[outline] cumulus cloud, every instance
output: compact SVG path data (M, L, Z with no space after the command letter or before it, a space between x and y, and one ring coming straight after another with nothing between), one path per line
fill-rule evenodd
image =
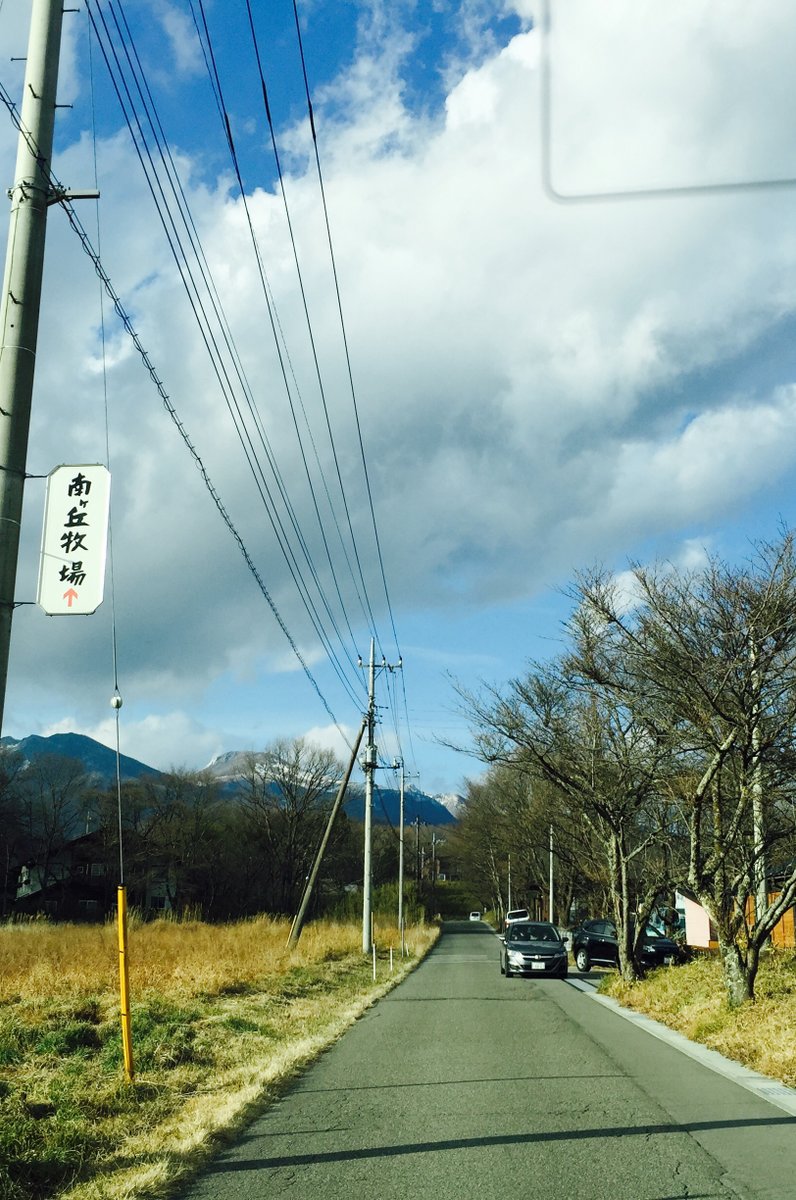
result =
M140 720L127 721L122 711L119 722L119 745L122 754L139 760L156 769L166 771L206 765L219 753L230 748L219 740L219 732L206 729L196 720L184 712L173 712L160 717L152 715ZM44 726L41 731L42 736L71 732L90 737L103 744L115 748L117 743L116 717L110 716L93 724L83 724L79 716L70 715Z
M796 458L796 414L790 328L796 303L792 197L784 191L583 205L553 203L541 180L539 33L516 3L523 24L499 40L476 2L466 6L468 44L439 64L446 90L441 104L415 104L405 81L420 40L403 10L369 6L358 49L317 97L317 123L362 431L392 600L399 616L422 611L431 623L530 600L595 558L624 559L641 539L661 538L665 554L703 528L706 538L786 476ZM737 0L726 5L574 2L555 6L551 39L553 164L561 188L583 191L776 174L793 104L786 103L796 14L774 0L761 0L752 22ZM247 685L284 666L292 653L119 323L106 308L105 366L112 465L115 616L120 660L139 702L130 729L147 761L163 760L169 734L174 762L221 750L209 728L230 729L222 715L194 728L186 715L195 696L205 704L221 677ZM302 460L243 209L227 166L217 168L209 147L179 153L186 190L267 438L325 592L339 608L314 505L322 510L343 596L362 654L368 635L359 582L339 553L348 525L335 491L339 465L379 625L386 617L306 121L295 118L280 134L289 167L285 181L339 461L331 456L281 199L261 176L248 204L289 355L287 373L301 430L305 410L343 534L331 524L310 441ZM313 669L325 662L240 447L125 136L111 131L99 144L103 256L174 404L277 606ZM30 469L103 458L105 410L99 295L93 271L55 211L51 212ZM112 615L107 605L92 623L58 623L26 609L16 616L10 713L29 724L37 703L70 708L83 730L106 728L96 706L109 690ZM19 599L29 599L38 549L41 491L29 481ZM72 181L91 178L91 140L75 128L61 144L57 166ZM466 649L474 660L495 658L492 636ZM328 674L348 724L351 705ZM162 715L147 716L145 695L155 695ZM161 17L174 32L177 10L165 5ZM308 469L319 485L314 500L305 485ZM5 130L0 149L8 162L12 141ZM49 681L46 704L39 683L46 664ZM741 78L739 104L726 101ZM278 703L268 719L280 734Z
M169 4L163 4L156 14L168 38L178 74L182 76L200 74L203 69L203 62L201 48L192 23L185 12Z
M351 748L358 731L350 727L339 728L333 724L324 726L313 726L301 735L311 744L333 752L339 759L347 764L351 756Z

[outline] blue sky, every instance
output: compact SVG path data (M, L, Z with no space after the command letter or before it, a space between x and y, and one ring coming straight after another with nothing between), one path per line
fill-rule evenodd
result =
M400 751L425 791L458 791L480 765L439 742L468 740L450 681L499 683L558 650L568 580L597 560L620 572L631 558L699 565L707 549L736 561L792 517L796 448L796 255L789 187L709 191L709 185L784 179L796 170L791 120L796 88L789 60L796 16L775 0L748 7L639 0L550 2L550 183L569 196L691 186L683 195L561 203L550 197L543 175L541 2L302 3L299 7L361 428L398 644L386 609L368 507L303 93L291 2L251 0L328 410L380 644L390 662L403 654L406 701L379 676L380 749L387 760ZM5 734L76 730L113 743L111 621L115 610L124 751L158 767L199 767L224 750L261 747L277 736L306 734L342 750L345 746L254 582L136 355L106 305L104 363L97 278L59 210L51 210L29 470L42 475L58 463L104 461L106 393L113 479L113 593L93 618L49 618L27 603L15 615ZM245 0L205 1L205 13L246 190L244 209L227 150L189 0L125 0L124 11L268 440L339 626L351 621L342 654L367 656L370 633L341 557L336 560L346 618L327 570L247 225L251 220L290 363L331 491L336 478L254 63ZM70 186L93 187L95 153L102 200L78 210L132 318L185 427L330 708L347 735L358 725L362 674L348 663L344 689L305 617L207 358L84 11L66 16L59 112L54 172ZM29 5L0 2L0 77L12 96L19 96ZM17 599L33 598L44 495L40 482L28 482ZM16 140L10 120L0 121L0 159L12 184Z

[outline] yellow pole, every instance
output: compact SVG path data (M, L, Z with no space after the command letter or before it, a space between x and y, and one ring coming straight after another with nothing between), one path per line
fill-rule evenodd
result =
M117 907L120 980L120 1000L122 1035L125 1075L128 1082L132 1082L134 1077L129 990L129 979L127 949L127 907L126 886L120 885L117 890L118 903Z

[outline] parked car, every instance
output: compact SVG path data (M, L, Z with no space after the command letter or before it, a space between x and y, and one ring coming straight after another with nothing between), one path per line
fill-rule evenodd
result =
M568 967L567 949L555 926L547 922L534 922L515 920L509 925L500 945L500 972L507 977L524 974L554 976L566 979Z
M504 920L504 933L510 924L517 921L528 920L530 915L527 908L520 908L516 909L510 910L506 913Z
M558 931L561 938L564 942L569 952L572 948L572 930L565 927L558 926Z
M572 934L572 952L579 971L588 971L592 964L618 966L618 946L616 926L612 921L603 918L584 921ZM673 941L663 935L651 925L647 925L638 952L641 966L647 968L680 963L685 957L681 948Z
M469 921L481 921L481 915L480 911L471 911L469 915Z

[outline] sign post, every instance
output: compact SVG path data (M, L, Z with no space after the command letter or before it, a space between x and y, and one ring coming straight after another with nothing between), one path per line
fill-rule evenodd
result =
M110 497L110 473L102 464L75 466L61 465L48 475L37 597L37 602L48 615L85 615L93 613L103 601Z

